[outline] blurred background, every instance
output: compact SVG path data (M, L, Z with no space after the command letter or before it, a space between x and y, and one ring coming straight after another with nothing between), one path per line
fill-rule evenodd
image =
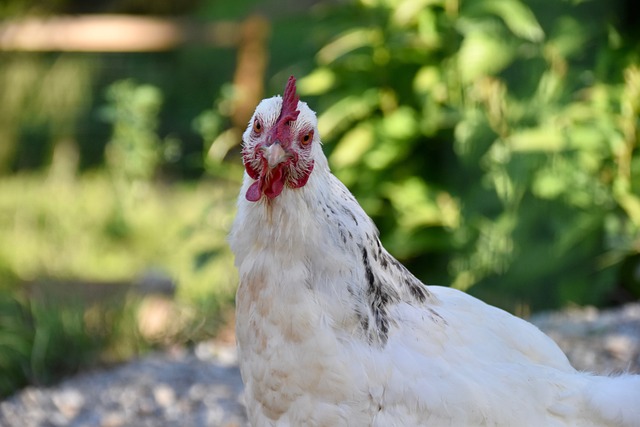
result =
M426 283L454 286L519 315L571 305L614 306L640 298L640 12L634 0L167 0L151 2L140 0L4 0L0 6L0 397L28 384L46 384L84 368L127 360L151 349L186 345L215 337L232 319L236 274L226 240L243 171L239 154L240 136L258 100L281 92L289 75L298 76L299 93L318 114L321 136L334 173L350 188L379 227L384 245Z

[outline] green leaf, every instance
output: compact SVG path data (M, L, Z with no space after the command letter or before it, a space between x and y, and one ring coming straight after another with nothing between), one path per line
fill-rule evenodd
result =
M491 75L500 71L510 64L514 57L514 52L512 47L503 40L499 38L482 31L472 31L465 37L458 55L460 73L464 82L470 82L479 77L485 75Z
M421 67L416 73L413 82L413 90L418 94L425 94L436 90L442 83L442 77L440 69L432 65Z
M513 151L526 152L557 152L567 148L567 141L560 129L552 127L543 127L524 130L518 132L512 135L506 140L507 144Z
M370 123L366 122L358 125L354 128L346 133L338 142L330 158L332 164L338 168L342 168L357 163L372 145L374 141L374 136L372 127Z
M538 42L544 39L545 34L532 11L525 5L519 1L515 0L494 0L492 1L486 1L482 2L483 8L488 11L500 17L504 22L511 32L517 36L532 42Z
M442 6L445 2L442 0L405 0L400 2L393 10L391 17L391 21L395 24L401 27L408 26L416 20L424 10L428 10L429 7L438 6Z
M413 177L399 183L389 183L384 186L384 193L390 200L395 209L398 216L399 226L409 231L421 226L434 226L443 225L445 220L436 202L436 195L434 191L433 192L421 178Z
M297 90L300 95L305 96L315 96L324 94L331 90L335 84L336 80L336 74L329 67L322 67L312 71L309 75L297 81Z
M379 29L375 28L355 28L342 34L319 50L317 54L317 59L320 64L329 65L341 57L362 47L373 46L381 41L382 37Z
M382 128L387 136L394 139L405 140L414 136L418 130L418 125L415 112L412 108L404 106L397 109L394 112L387 116L382 121Z
M318 127L323 138L330 139L337 133L344 130L354 122L367 116L376 108L379 102L379 97L378 90L374 89L370 89L361 94L348 95L341 99L325 110L325 112L318 117Z

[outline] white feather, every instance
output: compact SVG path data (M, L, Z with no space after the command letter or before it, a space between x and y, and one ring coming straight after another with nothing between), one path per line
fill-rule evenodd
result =
M315 115L302 101L294 130L310 125L316 130L311 153L315 166L306 185L298 189L286 188L274 200L246 201L245 194L254 180L245 174L230 240L241 278L237 296L237 337L249 419L254 426L542 426L640 426L640 379L636 376L605 378L577 372L554 342L531 324L451 288L426 287L416 295L416 279L399 265L382 265L392 257L379 245L375 226L342 183L331 174L319 140ZM267 127L274 124L282 103L280 96L263 101L256 110ZM379 285L380 299L370 292L372 278ZM384 316L377 316L376 303L384 300ZM250 140L250 126L244 136L245 145ZM382 319L388 322L386 334Z

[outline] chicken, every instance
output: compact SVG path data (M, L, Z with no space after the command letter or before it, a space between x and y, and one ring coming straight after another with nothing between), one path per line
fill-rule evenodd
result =
M295 79L290 77L283 96L261 100L244 134L242 155L246 171L238 202L238 210L229 238L240 278L236 304L236 334L248 416L254 426L640 426L640 376L601 377L576 371L556 344L533 325L455 289L424 285L381 246L376 227L344 185L331 173L322 150L315 114L296 94Z

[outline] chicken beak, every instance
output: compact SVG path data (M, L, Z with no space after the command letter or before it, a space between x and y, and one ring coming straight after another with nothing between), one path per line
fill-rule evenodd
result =
M284 161L289 157L289 154L285 152L280 143L277 141L269 146L263 147L263 155L267 162L269 168L272 169Z

